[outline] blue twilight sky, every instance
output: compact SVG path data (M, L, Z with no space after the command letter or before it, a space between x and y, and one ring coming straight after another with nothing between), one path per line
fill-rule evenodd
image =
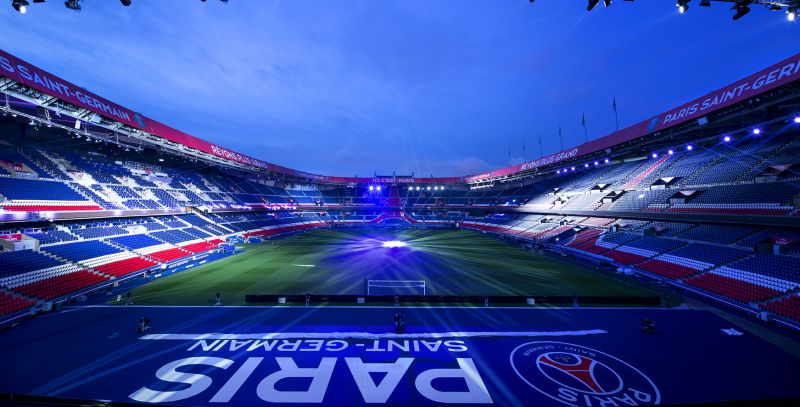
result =
M565 149L584 141L580 115L585 112L590 139L613 131L612 96L616 94L621 128L632 124L744 77L800 51L800 23L787 23L785 15L757 7L741 21L733 22L727 5L715 3L710 9L694 5L686 15L678 15L674 0L618 1L611 7L585 12L585 0L540 0L532 5L526 0L230 0L228 6L214 0L137 0L127 9L114 0L85 0L80 14L65 9L61 0L51 0L44 4L32 4L25 16L5 4L0 7L0 48L111 100L194 135L257 158L309 172L347 176L413 172L418 176L468 175L538 157L540 134L545 155L559 150L558 125L563 125Z

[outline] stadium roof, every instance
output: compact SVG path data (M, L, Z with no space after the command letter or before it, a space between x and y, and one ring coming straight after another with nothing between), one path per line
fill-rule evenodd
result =
M602 151L609 153L611 148L684 123L700 120L709 114L800 79L800 53L788 58L736 82L672 109L610 134L569 149L534 160L484 173L456 177L428 178L380 179L333 176L309 173L254 158L211 143L154 120L144 115L110 101L16 57L0 49L0 76L7 78L0 85L0 90L48 109L53 109L71 116L88 125L94 124L136 139L156 144L165 150L227 164L244 169L273 172L310 181L338 183L362 183L387 181L411 183L416 182L449 184L479 182L528 172ZM18 91L13 84L22 84L43 94L33 95Z

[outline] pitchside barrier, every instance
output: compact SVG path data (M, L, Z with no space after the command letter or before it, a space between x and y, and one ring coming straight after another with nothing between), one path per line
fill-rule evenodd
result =
M374 280L366 279L366 291L367 295L419 295L426 296L426 284L424 280Z
M634 306L659 306L663 303L661 297L655 296L493 296L488 296L489 304L519 305L532 304L553 305L611 305ZM485 305L486 296L480 295L375 295L331 295L311 294L308 302L312 304L327 303L371 303L376 304L394 303L396 296L401 304L425 303L454 304L472 304ZM296 303L305 304L307 295L257 294L247 294L244 302L255 304Z

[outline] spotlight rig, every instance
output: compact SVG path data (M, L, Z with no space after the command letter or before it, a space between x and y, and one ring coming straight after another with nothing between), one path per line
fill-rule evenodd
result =
M29 0L11 0L12 7L21 14L25 14L30 4ZM81 2L84 0L65 0L64 3L65 7L71 10L78 11L82 10ZM120 0L121 4L126 7L131 6L133 0ZM31 0L35 3L42 3L46 2L46 0ZM220 0L221 3L227 4L229 0ZM207 0L200 0L205 3Z
M733 20L737 20L748 14L751 10L750 6L755 5L762 5L771 11L781 11L785 10L788 21L792 22L797 19L800 8L800 0L699 0L698 5L704 7L710 7L712 2L723 3L732 3L731 9L736 13L732 16ZM689 9L691 0L677 0L676 6L681 14L686 13ZM587 0L587 11L591 11L602 1L600 0ZM602 0L606 8L612 5L613 0ZM536 0L529 0L531 4ZM631 2L635 0L623 0Z

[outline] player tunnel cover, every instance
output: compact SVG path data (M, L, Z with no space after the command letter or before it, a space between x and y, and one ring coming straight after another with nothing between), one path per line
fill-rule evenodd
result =
M530 342L519 346L512 353L510 359L513 369L523 381L546 396L571 406L589 406L601 404L612 405L628 405L659 404L660 394L654 383L639 370L627 363L610 355L587 347L567 343L546 341L548 342Z

